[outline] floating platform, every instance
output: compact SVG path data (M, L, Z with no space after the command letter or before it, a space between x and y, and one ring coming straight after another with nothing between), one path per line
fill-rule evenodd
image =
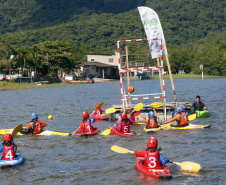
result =
M176 106L175 102L169 102L167 103L166 104L166 118L167 120L172 118L172 115L175 111ZM135 117L135 121L138 122L143 122L142 118L140 117L142 116L146 119L148 119L148 114L152 107L147 105L144 105L143 110L142 108L141 113L140 115ZM157 120L160 124L161 123L165 121L164 116L164 106L155 108L157 113ZM185 110L188 115L191 113L192 104L188 102L178 102L178 105L182 105L183 106ZM112 105L112 109L113 108L121 110L122 109L122 105ZM118 118L120 111L118 111L114 113L114 118L118 119ZM135 107L135 104L132 104L131 107Z

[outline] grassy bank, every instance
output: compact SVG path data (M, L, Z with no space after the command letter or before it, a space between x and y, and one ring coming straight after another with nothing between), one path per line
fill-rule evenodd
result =
M44 88L55 87L64 86L71 85L73 84L63 83L56 83L48 84L36 85L32 83L20 83L12 82L4 81L0 81L0 90L20 90L25 89L40 88ZM73 85L75 85L74 83Z
M200 73L200 75L194 74L172 74L173 78L173 79L177 79L190 78L200 78L201 80L202 76ZM204 75L204 79L207 78L221 78L226 76L216 76ZM165 75L165 79L170 79L170 76L169 75Z

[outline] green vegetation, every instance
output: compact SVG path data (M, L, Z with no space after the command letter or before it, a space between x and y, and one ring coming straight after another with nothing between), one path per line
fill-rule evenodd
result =
M23 66L25 60L26 62L25 67L31 70L35 68L40 76L44 76L48 73L49 76L56 76L57 72L62 69L68 72L77 63L81 61L86 61L86 53L105 54L112 54L116 49L116 41L123 39L146 38L137 7L140 6L147 6L155 10L160 18L168 48L169 58L173 72L177 73L179 69L184 69L186 73L199 73L199 65L203 64L205 74L213 75L226 76L226 54L225 21L224 14L225 1L221 0L198 0L192 1L164 0L160 1L152 0L96 0L95 3L91 0L27 0L16 0L12 1L6 0L1 0L0 5L0 67L4 68L9 67L10 61L10 55L17 54L13 62L15 68ZM134 55L140 49L138 48L133 48ZM47 61L47 52L49 56L52 60ZM55 44L54 50L59 50L53 52L52 48Z
M172 75L173 79L177 79L190 78L198 78L202 79L202 75L200 74L201 75L195 74L174 74ZM219 78L223 76L219 76L205 75L204 73L204 79L207 78ZM170 76L169 75L165 75L165 79L170 79Z
M61 83L44 84L40 85L33 84L29 83L20 83L4 81L0 81L0 91L3 90L20 90L25 89L42 88L50 88L62 86L73 85L79 85L77 84Z

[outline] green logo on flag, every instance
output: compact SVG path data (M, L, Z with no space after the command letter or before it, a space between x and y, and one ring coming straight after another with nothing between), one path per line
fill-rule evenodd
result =
M155 18L153 19L144 21L143 23L144 25L148 25L149 23L150 26L157 25L157 21L158 22L157 18Z

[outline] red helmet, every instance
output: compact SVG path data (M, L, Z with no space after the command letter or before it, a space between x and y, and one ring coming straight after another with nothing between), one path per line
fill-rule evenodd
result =
M121 113L121 119L127 119L127 114L128 113L125 112Z
M158 144L158 142L156 138L154 137L150 137L147 141L147 147L150 148L157 148Z
M98 103L94 106L96 107L100 104Z
M3 138L3 142L6 141L12 141L13 139L12 135L8 133L4 135Z
M88 119L89 117L89 113L86 111L85 110L82 114L82 116L84 119Z

